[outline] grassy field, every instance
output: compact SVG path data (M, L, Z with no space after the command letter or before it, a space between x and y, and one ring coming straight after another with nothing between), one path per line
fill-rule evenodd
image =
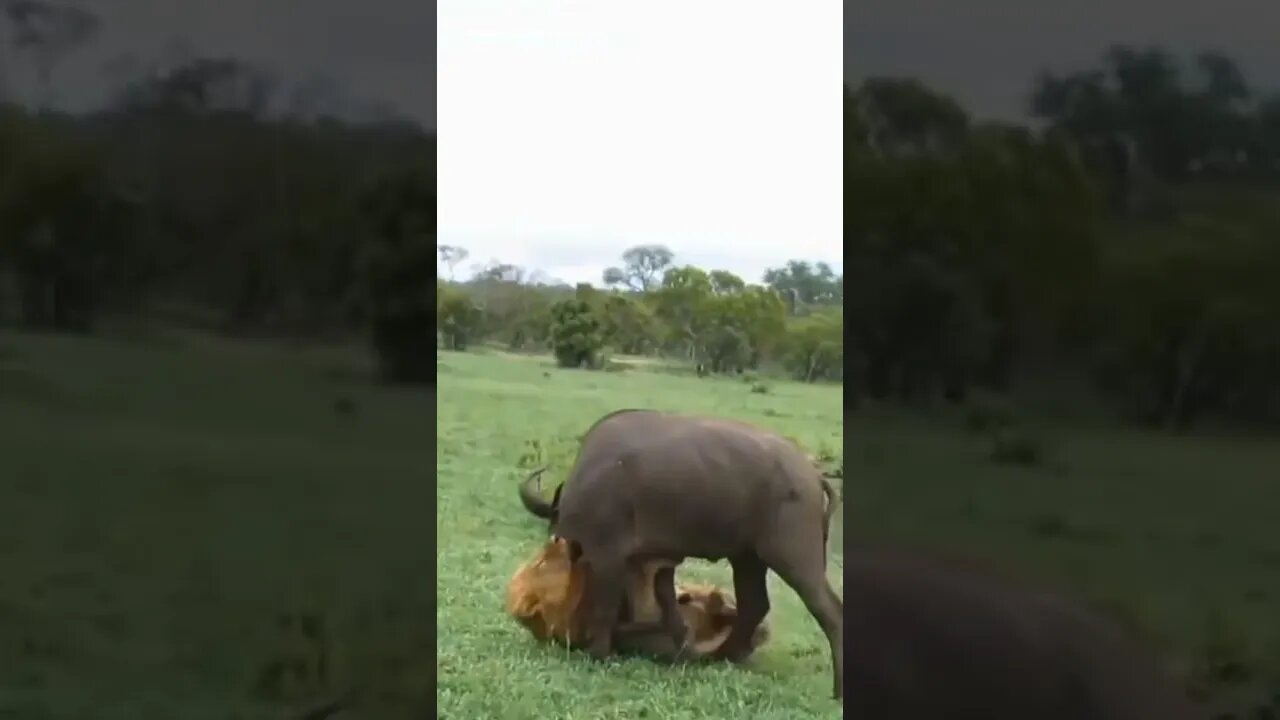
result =
M523 512L514 492L527 464L549 462L557 478L567 471L577 435L595 418L618 407L643 406L742 417L791 435L815 450L847 444L849 538L888 538L976 553L1077 592L1140 627L1183 671L1241 676L1242 695L1280 679L1280 471L1280 442L1206 437L1171 438L1106 426L1041 422L1046 461L1031 468L991 463L989 440L967 430L962 413L911 414L864 408L842 423L838 389L776 382L762 395L738 380L673 375L658 366L598 374L556 370L547 358L442 353L436 405L430 392L382 389L369 382L364 353L210 341L196 336L166 335L124 341L0 335L0 718L279 718L356 686L364 690L346 719L428 717L433 688L444 718L833 717L826 642L793 593L770 576L775 636L745 667L668 668L638 659L596 666L577 654L536 643L501 611L505 582L544 537L545 525ZM680 576L731 584L729 567L689 561ZM429 519L435 502L438 582L433 588ZM833 531L832 580L839 583L841 526ZM428 444L436 424L437 469Z
M0 335L0 693L0 718L123 720L288 718L287 710L332 698L352 684L364 688L363 703L344 718L421 718L429 715L434 667L430 613L434 598L429 537L435 477L430 448L434 411L431 393L381 390L368 381L360 354L293 350L164 336L143 343ZM334 412L341 397L354 412Z
M793 592L770 575L773 638L743 669L717 665L673 668L637 658L596 666L582 654L536 643L520 625L502 615L503 592L510 574L545 540L546 523L526 514L515 491L529 464L551 463L550 477L564 478L576 452L577 438L595 419L612 410L636 406L738 417L776 428L815 450L822 446L838 449L843 441L840 388L778 384L770 394L754 394L739 380L702 380L639 369L611 374L556 369L549 358L442 353L438 369L438 552L437 640L439 714L443 718L710 718L733 717L786 718L839 717L841 706L830 699L830 659L825 638ZM679 578L713 581L732 589L729 565L689 561L679 569ZM838 591L842 585L838 550L829 571ZM839 527L833 530L832 548L840 548Z
M984 558L1019 575L1069 592L1122 622L1165 656L1171 669L1191 685L1211 684L1214 705L1253 705L1273 693L1280 705L1280 441L1255 438L1162 435L1102 424L1026 419L1022 424L1043 449L1044 460L1034 467L993 463L991 439L969 430L964 412L938 413L926 419L904 413L868 409L846 417L849 543L864 537L945 549Z
M1167 657L1172 670L1190 681L1212 683L1219 701L1228 706L1253 705L1280 685L1280 441L1223 437L1170 437L1101 423L1029 418L1019 424L1041 447L1044 459L1033 465L997 464L990 459L992 439L969 428L964 410L920 414L865 407L842 422L838 389L775 382L768 394L755 394L738 379L699 379L643 370L590 374L555 370L547 359L445 354L439 374L439 607L440 707L451 717L711 717L749 712L766 717L834 716L826 694L827 653L820 634L791 591L770 575L777 638L744 669L707 667L676 671L635 660L600 669L560 650L534 645L519 628L496 617L497 587L542 536L542 523L523 516L514 495L519 465L550 463L562 474L571 462L575 436L593 419L614 408L636 405L739 417L776 429L814 448L846 446L850 539L888 540L976 555L1035 581L1061 588L1122 621ZM730 584L729 568L691 562L680 568L683 575ZM832 574L840 571L839 551L833 550Z

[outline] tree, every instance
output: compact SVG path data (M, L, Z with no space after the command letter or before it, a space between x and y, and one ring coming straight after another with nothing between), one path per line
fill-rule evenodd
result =
M808 316L794 319L789 323L782 358L783 365L793 377L804 382L814 382L820 380L843 380L844 356L843 330L844 326L842 315L838 309L825 309Z
M1216 205L1216 221L1206 224L1204 216L1115 235L1100 301L1115 309L1108 315L1099 346L1098 381L1105 392L1120 403L1127 416L1153 426L1185 431L1210 412L1271 423L1280 418L1280 386L1272 372L1260 370L1280 362L1280 345L1272 330L1280 320L1280 297L1271 270L1280 259L1280 245L1274 241L1280 222L1272 191L1253 198L1237 196L1225 205L1202 197L1186 200L1203 211Z
M513 264L499 262L495 260L484 264L475 266L475 271L471 283L512 283L519 284L525 281L527 274L524 268Z
M701 328L697 341L697 355L705 365L705 369L713 373L720 373L736 370L740 371L751 363L752 348L748 328L751 318L747 310L744 294L745 284L742 279L726 271L715 270L708 274L712 292L699 305L701 313L698 324Z
M95 147L63 129L46 126L11 116L1 129L0 145L9 145L10 154L3 160L8 181L0 185L0 231L7 239L0 247L0 259L13 269L21 298L21 319L28 327L61 331L90 332L98 312L113 292L121 289L120 279L134 257L130 243L131 203L112 188L104 175L102 157Z
M275 83L265 70L242 60L224 57L198 57L169 68L159 69L126 84L111 102L113 111L134 114L154 114L190 117L207 117L217 115L238 115L263 121L276 89Z
M822 262L814 264L799 260L790 260L784 267L767 269L763 277L765 284L776 291L787 303L789 314L794 315L804 311L805 306L840 304L843 300L843 286L842 277L837 276L829 264Z
M603 272L603 282L608 286L624 286L636 292L649 292L657 287L664 270L670 266L674 256L669 249L661 245L640 245L626 250L622 255L623 263L622 267L610 267Z
M438 245L437 250L440 260L448 269L449 275L449 279L453 281L455 267L466 259L469 255L469 251L462 247L449 245Z
M702 333L705 329L707 303L712 293L711 280L706 272L694 266L684 266L665 270L661 288L654 293L655 310L664 323L668 331L667 344L680 348L688 359L697 363Z
M845 107L853 111L853 120L848 120L858 132L857 136L874 153L892 156L942 151L961 141L967 130L969 118L960 105L952 99L934 92L914 78L873 77L866 80L849 97Z
M1202 92L1205 98L1219 107L1227 108L1250 99L1252 93L1242 71L1236 61L1228 56L1219 52L1202 52L1196 56L1196 64L1203 77L1204 82Z
M646 354L655 351L661 342L661 329L660 322L648 304L634 298L615 292L604 297L600 312L605 343L621 353L633 355Z
M37 0L5 0L4 9L12 27L14 46L30 55L35 65L40 91L36 106L47 109L52 99L52 75L57 66L69 53L80 48L97 37L101 24L97 15L78 6Z
M907 152L855 154L846 165L845 264L855 275L849 289L850 327L860 355L865 358L866 376L845 380L866 383L873 396L928 399L939 391L958 400L970 382L1008 388L1019 353L1051 349L1085 296L1096 262L1098 216L1092 179L1070 144L1054 134L1037 135L1024 128L992 123L965 124L962 135L957 121L947 141ZM770 275L774 285L795 287L808 273L794 272ZM838 279L839 294L845 293L843 278Z
M435 167L433 146L431 155L382 174L364 194L364 209L370 230L364 253L364 285L372 323L373 340L383 378L391 382L430 383L434 381L435 341L432 330L435 318L432 314L431 281L435 274Z
M495 262L477 274L465 285L484 313L485 334L506 344L509 349L516 351L534 347L546 348L549 330L548 310L551 300L549 294L526 282L529 275L524 269L513 265Z
M550 307L551 323L550 327L552 350L559 366L569 368L581 368L594 369L598 367L601 359L599 354L604 342L601 324L588 299L580 295L557 302Z
M706 300L704 326L701 342L701 354L711 372L741 371L745 368L756 368L765 354L774 349L784 335L786 310L780 298L773 292L758 286L746 286L739 278L723 271L713 271L712 276L718 280L717 284L732 289L715 293Z
M464 352L480 332L483 313L470 296L464 291L437 280L437 304L436 315L437 331L444 342L446 349Z
M764 352L781 336L785 311L782 301L772 291L756 286L749 286L738 276L723 270L704 271L692 266L668 269L664 276L662 288L653 293L656 312L668 329L669 344L681 348L688 358L712 372L724 372L757 366Z
M1234 60L1218 52L1199 53L1191 64L1196 74L1186 73L1169 51L1156 47L1141 49L1120 45L1109 48L1101 68L1058 76L1043 72L1037 77L1032 96L1032 112L1077 140L1090 156L1092 166L1104 174L1117 207L1132 215L1145 205L1134 198L1136 177L1148 172L1161 182L1177 184L1207 178L1280 178L1275 155L1265 150L1259 123L1263 111L1260 103L1251 105L1252 92Z

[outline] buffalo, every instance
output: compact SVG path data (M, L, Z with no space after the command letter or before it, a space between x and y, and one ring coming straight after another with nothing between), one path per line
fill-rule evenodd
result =
M540 473L535 470L520 491L527 508L551 519L551 532L567 540L591 572L586 588L590 654L599 660L609 656L630 568L656 561L675 566L688 557L731 561L738 615L716 656L739 663L751 653L754 633L769 611L766 572L771 569L799 595L826 635L832 657L834 698L843 698L843 602L826 578L826 543L836 500L833 488L797 445L775 433L741 422L716 418L683 416L650 410L625 409L608 414L591 426L583 437L576 462L550 504L538 502L528 487ZM664 623L674 643L682 643L686 633L675 599L673 571L655 575L655 591Z
M846 550L844 561L846 589L852 598L845 617L855 639L848 656L849 716L869 720L1022 720L1186 720L1197 716L1184 690L1161 670L1158 662L1107 621L1055 593L1007 579L974 563L903 549L863 546Z

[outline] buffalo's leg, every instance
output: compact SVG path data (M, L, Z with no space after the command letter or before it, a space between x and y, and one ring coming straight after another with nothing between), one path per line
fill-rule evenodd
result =
M794 590L817 621L827 638L833 662L833 694L836 699L843 699L843 604L841 598L837 595L825 576L825 548L815 543L816 553L808 553L808 557L783 557L771 565L772 569Z
M733 579L738 612L728 636L716 652L717 656L737 663L743 660L752 652L752 639L757 628L768 613L770 608L766 581L767 567L755 554L744 554L730 560L733 570Z
M611 653L613 634L618 622L619 608L624 599L624 586L626 581L625 564L616 556L608 554L589 554L586 559L589 571L586 591L589 616L588 626L590 639L588 649L593 658L604 661Z
M677 603L674 579L675 566L664 567L657 570L654 577L654 588L655 598L662 614L662 621L670 636L678 653L683 650L687 642L687 629Z

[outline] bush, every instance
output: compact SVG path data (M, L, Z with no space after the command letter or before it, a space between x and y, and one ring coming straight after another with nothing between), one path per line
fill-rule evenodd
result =
M806 382L814 382L820 380L843 380L844 349L843 336L844 327L842 310L831 310L792 320L787 329L782 362L793 378Z
M587 301L579 298L572 298L557 302L551 308L552 321L550 330L552 350L559 367L599 369L603 360L602 351L604 344L603 332L601 324Z
M471 343L478 336L483 313L468 294L462 290L453 288L437 282L437 329L446 349L457 351L465 351Z

